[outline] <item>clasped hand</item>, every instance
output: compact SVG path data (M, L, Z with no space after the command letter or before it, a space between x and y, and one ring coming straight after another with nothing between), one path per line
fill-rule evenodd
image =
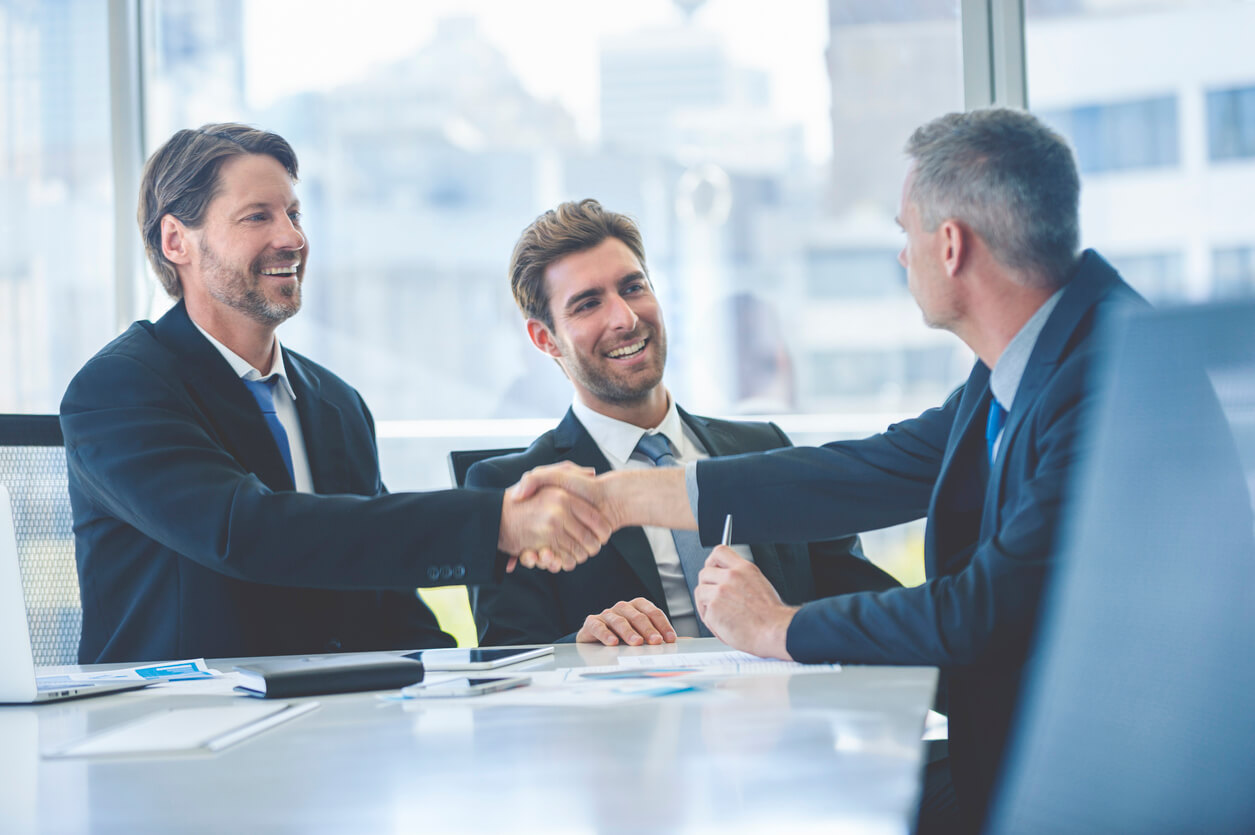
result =
M568 462L536 468L524 475L517 484L507 490L503 502L498 548L511 556L506 571L512 571L520 563L526 568L539 568L552 572L571 571L601 550L617 526L599 504L601 498L595 472Z

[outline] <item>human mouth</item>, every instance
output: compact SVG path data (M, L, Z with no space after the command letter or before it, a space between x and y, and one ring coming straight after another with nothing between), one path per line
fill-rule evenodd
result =
M644 350L649 340L646 338L606 353L605 356L612 359L621 359L633 356Z
M301 262L297 262L289 265L276 266L265 268L260 271L262 275L277 276L288 276L295 275Z

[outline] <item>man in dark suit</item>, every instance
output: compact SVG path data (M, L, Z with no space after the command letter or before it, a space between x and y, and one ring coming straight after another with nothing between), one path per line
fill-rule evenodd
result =
M513 252L510 269L512 289L534 346L554 359L575 387L575 401L558 427L539 437L526 452L480 461L468 471L467 485L504 488L535 467L567 460L600 473L656 466L637 443L664 443L676 463L790 446L787 436L774 424L723 421L691 415L679 408L662 382L666 353L666 333L661 310L648 276L641 234L631 218L604 209L595 199L563 204L541 215L523 232ZM706 555L704 551L686 566L687 544L664 529L632 527L615 532L597 559L564 576L519 571L499 585L475 591L474 608L482 644L543 643L561 640L638 644L672 641L678 636L707 635L695 614L691 591ZM856 535L809 546L760 544L739 548L740 558L752 560L784 600L799 604L811 600L822 594L895 587L896 581L861 557Z
M138 322L94 356L71 382L61 405L83 611L79 659L83 663L408 648L452 644L414 592L415 586L500 581L523 549L552 545L550 554L527 553L523 564L570 569L599 550L611 532L595 509L559 491L540 502L514 500L506 491L486 489L388 495L381 481L372 418L359 394L330 371L279 345L274 329L299 309L308 251L295 192L297 157L282 137L235 123L180 131L148 160L142 180L139 219L150 261L167 291L180 302L156 323Z
M723 547L715 549L701 574L697 606L715 634L731 645L758 654L802 661L938 665L949 687L950 761L960 820L921 817L921 829L978 829L999 761L1074 465L1084 451L1083 422L1094 395L1087 380L1098 347L1096 324L1111 308L1144 303L1094 251L1079 252L1079 176L1067 143L1026 112L994 109L944 116L916 130L906 148L910 160L898 220L907 238L901 255L909 286L928 323L958 335L978 356L968 381L943 404L865 440L699 462L686 472L614 473L597 480L552 474L528 478L522 488L557 481L583 493L606 511L615 526L646 523L699 529L702 541L716 542L726 513L734 515L737 538L818 538L894 524L927 515L925 585L854 594L793 606L782 600L757 569Z

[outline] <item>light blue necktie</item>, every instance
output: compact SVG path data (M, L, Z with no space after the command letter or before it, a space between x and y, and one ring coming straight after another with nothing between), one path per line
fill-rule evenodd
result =
M275 410L273 390L279 379L276 374L264 380L242 380L258 404L268 427L276 443L290 477L294 480L294 472L289 441L286 431L279 419Z
M988 457L991 463L994 459L996 442L1006 420L1007 412L995 397L991 397L986 429L986 437Z
M672 535L691 599L698 580L698 576L711 550L702 546L698 531L673 530ZM650 459L656 467L673 467L679 465L671 450L670 442L663 433L643 434L635 449ZM701 638L713 635L696 613L696 605L694 601L694 612Z

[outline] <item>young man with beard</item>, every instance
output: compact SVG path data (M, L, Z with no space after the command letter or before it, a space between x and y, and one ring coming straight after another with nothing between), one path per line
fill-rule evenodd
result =
M908 163L897 219L906 239L899 259L926 323L955 333L978 357L966 383L939 406L866 439L695 463L684 472L614 473L596 479L574 474L538 473L521 486L558 483L580 492L604 510L613 525L652 524L700 530L703 542L717 542L724 514L733 514L740 537L836 536L926 517L925 564L928 581L920 586L830 598L797 606L781 599L760 571L727 548L716 548L701 572L697 608L717 636L733 647L765 656L809 662L939 666L948 689L950 765L959 817L925 803L918 831L979 831L997 771L1076 464L1086 454L1086 421L1096 393L1089 377L1102 348L1099 323L1113 311L1146 304L1103 258L1079 245L1079 172L1067 142L1032 115L1005 107L945 115L918 128L906 144Z
M535 467L567 460L600 473L678 465L715 456L787 447L790 440L774 424L725 421L691 415L679 408L662 382L667 350L662 312L648 275L640 233L633 221L590 200L565 203L543 214L522 233L510 261L511 286L534 346L554 359L575 387L574 403L558 427L537 439L524 453L480 461L468 471L467 485L504 488ZM632 527L616 532L596 559L565 577L518 571L499 586L476 590L474 607L482 644L545 643L560 640L636 645L674 641L677 636L710 635L694 611L692 590L707 553L693 535L654 527ZM856 536L806 546L761 544L736 548L738 555L758 566L784 600L801 603L823 595L897 586L892 578L862 558Z
M569 569L598 551L610 532L597 510L557 489L539 501L519 501L501 489L388 495L381 481L372 418L358 393L331 372L278 344L276 327L299 310L309 251L295 192L297 159L289 144L278 135L232 123L178 132L150 158L143 173L138 217L150 262L176 305L157 322L138 322L94 356L71 382L61 406L83 612L79 662L131 662L191 657L224 657L411 648L452 644L414 592L416 585L499 582L525 549L548 544L550 553L527 555L523 564Z

